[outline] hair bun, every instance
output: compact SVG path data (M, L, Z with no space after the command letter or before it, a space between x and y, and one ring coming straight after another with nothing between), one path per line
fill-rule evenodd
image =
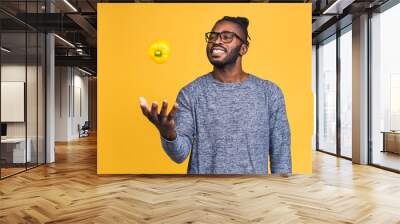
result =
M247 28L249 24L249 20L245 17L237 17L237 20L246 28Z
M245 17L239 17L241 16L234 17L228 16L224 16L223 18L218 21L220 21L225 20L238 23L246 29L247 29L247 28L249 24L249 20Z
M223 18L218 20L215 24L216 24L223 21L227 21L232 22L240 26L245 35L245 40L246 44L248 44L250 43L246 40L251 38L249 37L247 29L248 28L249 22L248 18L244 17L236 16L238 17L224 16Z

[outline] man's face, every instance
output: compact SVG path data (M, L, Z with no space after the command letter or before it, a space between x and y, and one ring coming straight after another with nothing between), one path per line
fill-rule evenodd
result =
M222 68L230 64L235 64L238 57L245 54L247 50L247 46L238 38L235 36L232 41L233 42L227 43L223 42L220 37L214 42L208 42L206 49L208 58L211 64L218 68ZM245 34L239 26L239 25L232 22L227 21L223 21L218 23L213 27L212 32L219 32L228 31L233 32L240 36L241 39L246 40Z

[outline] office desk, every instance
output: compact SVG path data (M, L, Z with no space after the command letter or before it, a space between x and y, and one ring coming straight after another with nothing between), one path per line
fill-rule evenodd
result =
M380 132L383 133L383 148L382 152L390 152L400 154L400 132L397 132L388 131L384 132Z
M8 138L4 139L1 139L1 153L2 159L6 159L6 163L20 163L31 162L31 146L32 142L30 138L27 138L27 142L26 153L25 152L25 138Z

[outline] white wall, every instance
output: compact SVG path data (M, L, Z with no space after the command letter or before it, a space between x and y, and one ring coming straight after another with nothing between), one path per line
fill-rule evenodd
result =
M77 128L78 124L83 125L85 121L88 121L88 77L86 76L83 77L79 71L78 76L75 69L74 82L74 84L73 82L75 88L74 97L75 102L74 106L73 111L75 111L72 121L72 130L71 134L75 137L79 137L78 129ZM78 110L80 109L81 111Z
M36 66L29 66L25 67L25 64L22 65L18 64L6 64L1 66L1 81L6 82L13 81L24 82L26 83L25 77L26 75L26 68L28 76L29 85L36 85L36 81L30 76L32 75L36 76ZM25 122L7 122L7 137L25 137ZM27 98L28 107L30 106L36 108L36 92L36 88L27 88L27 94L28 100ZM33 121L36 123L37 118L35 113L27 113L28 123ZM34 126L32 124L28 124L28 137L31 132L29 128ZM29 105L33 101L35 105ZM7 108L2 108L3 111ZM34 128L36 131L36 126ZM32 111L27 111L30 112Z
M1 68L1 81L18 81L25 82L26 68L24 63L24 65L14 64L10 64L6 65L2 65ZM12 123L7 123L7 137L25 137L25 123L23 122L10 122ZM28 70L32 69L32 67L28 67ZM6 108L0 108L3 110Z
M69 106L68 102L69 98L68 94L69 92L69 82L70 84L69 69L66 67L56 67L55 70L55 141L68 141L68 122L69 112L68 110Z
M55 100L55 140L58 141L67 141L79 138L78 128L78 124L83 125L88 119L88 77L75 68L69 67L56 67Z

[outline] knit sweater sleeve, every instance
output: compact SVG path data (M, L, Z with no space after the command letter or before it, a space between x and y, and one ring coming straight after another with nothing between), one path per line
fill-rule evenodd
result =
M162 147L166 153L173 161L177 163L181 163L189 156L190 150L192 146L194 135L194 119L192 113L192 106L190 96L190 88L182 88L179 92L175 102L178 104L178 109L175 117L176 129L177 137L172 141L169 140L160 135L161 143Z
M270 116L269 118L270 128L269 132L270 140L270 151L269 151L271 171L272 174L281 173L292 174L291 145L291 136L290 129L287 116L285 103L284 96L281 89L275 84L271 83L270 87L269 106L270 110L269 111Z

